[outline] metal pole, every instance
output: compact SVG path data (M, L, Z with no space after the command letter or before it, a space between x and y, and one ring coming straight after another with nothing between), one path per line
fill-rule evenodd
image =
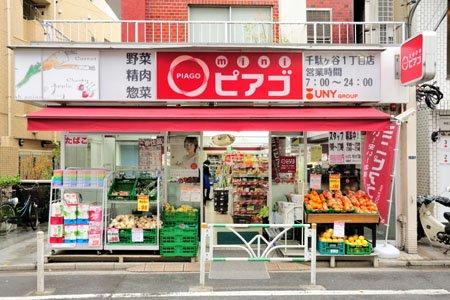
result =
M398 154L400 139L400 135L401 123L397 121L396 127L397 125L397 133L396 142L394 150L394 161L393 170L391 176L391 185L390 198L389 202L387 220L386 225L385 246L387 246L387 243L390 225L390 217L392 204L392 200L394 195L394 182L396 185L397 181L396 179L397 169Z
M44 232L42 231L38 231L37 234L37 264L36 262L37 268L37 294L43 294L44 292Z
M315 223L313 223L311 229L311 285L316 285L316 247L317 229L317 224Z
M201 226L201 231L200 250L200 284L203 288L205 284L205 269L206 249L206 230L208 229L208 225L206 223L202 223Z

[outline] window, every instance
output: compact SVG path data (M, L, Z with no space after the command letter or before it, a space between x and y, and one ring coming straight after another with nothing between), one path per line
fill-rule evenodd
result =
M34 4L32 0L23 0L23 19L28 20L34 20L39 18L39 12L37 7L35 3Z
M388 21L392 21L394 20L393 9L393 1L391 0L379 0L378 5L378 20L381 22ZM380 27L380 42L381 44L392 43L394 42L394 35L393 28L389 27L385 24L381 24Z
M307 43L331 43L331 24L320 24L323 22L331 22L331 9L307 9L307 22L317 22L319 23L315 26L312 24L307 25Z
M206 43L210 42L217 43L267 43L272 42L272 12L271 7L207 7L189 6L189 20L193 21L190 25L190 32L189 36L190 42L199 43ZM259 22L255 25L253 22Z

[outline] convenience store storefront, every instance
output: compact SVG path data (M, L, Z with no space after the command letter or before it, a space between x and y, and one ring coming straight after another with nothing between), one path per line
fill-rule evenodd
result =
M369 50L357 53L346 51L332 53L325 51L311 53L298 51L282 52L215 52L210 50L202 52L147 52L139 50L102 50L16 49L16 66L21 61L15 78L26 78L27 68L37 60L51 68L42 69L20 86L16 93L18 98L46 105L42 110L28 115L28 128L32 131L62 131L62 167L99 168L115 171L99 199L105 206L102 237L104 246L115 242L107 237L113 215L123 215L118 207L121 200L110 201L110 186L118 173L126 173L129 166L133 166L139 172L148 172L155 178L159 178L156 220L138 220L153 228L160 220L160 211L165 202L172 203L175 207L187 203L199 209L202 221L205 216L200 194L203 179L201 166L208 150L216 150L221 147L211 147L203 142L208 131L234 132L267 132L267 179L266 204L270 211L269 219L273 223L277 221L273 211L273 199L286 194L285 190L275 191L275 186L287 178L274 176L274 139L290 140L288 148L293 148L295 139L307 147L293 156L284 149L282 155L295 157L295 174L290 173L287 179L295 194L306 195L311 185L307 171L309 136L307 132L321 132L331 136L330 132L358 132L359 158L351 163L362 173L362 132L390 131L392 124L390 115L379 111L390 104L392 97L402 98L394 103L406 102L405 89L395 85L396 81L392 66L395 49ZM190 164L187 169L175 168L174 153L184 146L186 138L197 138L198 156L195 164ZM103 247L108 250L123 249L157 250L160 239L157 233L156 246ZM155 148L161 155L158 163L147 161L139 152L155 157ZM318 161L329 164L332 154L329 149L322 152L326 157ZM87 155L89 150L89 163L78 164L79 156ZM138 157L132 158L122 153L132 153L137 148ZM344 151L335 156L342 155L343 161L331 163L345 165ZM23 86L34 84L37 89L27 90ZM114 148L113 153L106 153L108 148ZM132 207L136 201L126 203ZM110 163L105 163L109 155ZM126 208L131 212L136 209Z

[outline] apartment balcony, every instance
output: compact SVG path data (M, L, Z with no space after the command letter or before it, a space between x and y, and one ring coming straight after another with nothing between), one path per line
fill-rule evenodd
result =
M401 22L305 22L301 23L289 22L259 22L171 21L157 20L135 21L65 20L51 20L42 22L45 38L35 42L102 43L136 43L186 45L233 45L266 46L318 44L355 45L400 45L405 39L405 23Z

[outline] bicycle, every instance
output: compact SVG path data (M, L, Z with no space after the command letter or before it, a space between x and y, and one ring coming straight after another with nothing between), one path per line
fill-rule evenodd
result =
M32 188L20 187L24 190L29 192L26 201L20 203L19 199L16 197L10 199L6 202L0 204L0 228L4 228L4 231L9 232L14 228L14 225L23 225L30 226L32 230L36 230L39 223L39 218L37 210L37 206L32 197L32 193L35 186L31 187Z

